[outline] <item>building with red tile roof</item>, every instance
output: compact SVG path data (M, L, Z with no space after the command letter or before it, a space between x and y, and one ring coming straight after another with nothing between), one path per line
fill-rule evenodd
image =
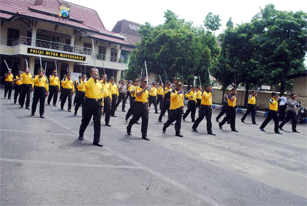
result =
M35 74L41 63L46 66L48 76L56 68L55 63L56 61L58 70L62 77L67 71L78 73L89 72L89 67L97 67L100 71L114 76L119 80L121 72L127 68L127 62L120 57L125 55L134 48L135 44L130 43L124 36L117 33L106 30L98 14L95 10L66 1L54 0L2 0L0 6L1 31L0 34L0 50L1 70L5 69L4 60L6 60L14 73L25 68L25 58L29 63L30 71ZM59 16L61 9L67 16Z

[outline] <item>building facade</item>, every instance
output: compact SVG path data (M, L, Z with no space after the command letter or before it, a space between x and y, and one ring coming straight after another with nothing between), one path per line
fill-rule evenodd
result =
M61 77L68 72L89 74L92 67L98 67L100 74L106 73L109 76L113 76L118 80L120 79L121 71L127 69L127 61L123 61L121 56L131 51L134 47L122 35L106 30L100 18L95 10L65 1L55 0L12 0L8 1L1 1L0 10L1 28L0 39L1 78L7 70L4 59L12 69L14 74L25 68L27 63L32 74L36 74L38 69L42 66L46 71L47 76L51 74L56 68Z

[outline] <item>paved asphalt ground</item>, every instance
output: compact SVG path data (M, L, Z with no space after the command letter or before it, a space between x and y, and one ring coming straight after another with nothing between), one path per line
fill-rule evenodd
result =
M206 135L205 120L198 127L199 134L191 131L192 124L189 117L182 124L182 130L183 138L174 136L174 125L168 128L165 135L161 132L163 124L158 122L158 116L151 108L149 118L149 132L150 142L141 140L140 125L134 125L132 129L132 136L126 136L126 130L125 113L120 111L121 106L116 113L117 117L111 119L111 128L102 126L101 138L104 148L92 146L93 134L93 122L87 128L84 141L77 140L81 117L81 110L76 117L65 108L62 112L58 106L45 106L45 119L40 119L37 111L34 117L30 116L30 111L13 104L13 100L3 99L3 89L0 90L1 111L0 115L1 121L0 131L1 135L0 150L1 194L0 205L236 205L307 205L307 173L306 125L298 125L299 134L291 132L291 123L286 124L282 135L274 134L272 121L268 125L265 132L259 131L259 126L265 118L257 117L258 126L252 125L250 117L246 118L246 124L240 122L241 114L237 115L236 121L238 133L231 132L227 124L220 130L215 118L220 110L213 111L213 131L217 136Z

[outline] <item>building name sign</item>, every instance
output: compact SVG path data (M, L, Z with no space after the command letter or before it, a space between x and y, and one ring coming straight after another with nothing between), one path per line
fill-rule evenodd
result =
M140 28L140 27L135 25L129 24L129 28L133 30L137 30L137 32Z
M59 52L56 52L44 50L38 49L28 48L27 53L32 54L45 56L61 58L73 60L82 61L86 61L86 57L77 55L73 55Z

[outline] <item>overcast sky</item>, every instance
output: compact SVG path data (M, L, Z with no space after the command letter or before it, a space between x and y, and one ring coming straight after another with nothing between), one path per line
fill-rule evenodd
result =
M260 7L263 8L268 4L273 3L277 10L297 11L301 10L307 12L307 0L226 0L212 0L208 1L204 0L190 0L186 1L164 0L146 1L142 0L111 0L107 1L105 0L101 1L97 0L68 0L68 1L91 8L95 9L98 13L106 29L111 31L115 25L117 21L124 19L143 24L147 22L154 26L164 23L164 12L168 9L174 12L181 18L193 22L195 26L202 25L206 15L211 12L215 15L219 15L221 20L222 28L216 33L221 33L225 27L227 21L228 21L231 16L234 24L239 24L249 22L255 14L260 11Z

